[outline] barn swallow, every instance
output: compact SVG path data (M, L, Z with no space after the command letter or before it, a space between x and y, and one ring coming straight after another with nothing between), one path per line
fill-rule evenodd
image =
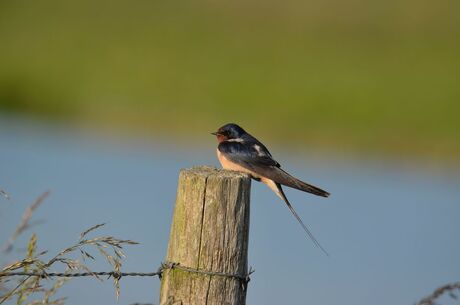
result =
M216 136L218 141L217 156L223 168L225 169L248 173L252 178L265 184L279 196L286 204L292 213L314 244L322 250L327 255L327 251L323 248L298 215L288 200L282 189L281 185L283 185L319 196L328 197L329 193L317 187L304 182L294 177L282 169L280 164L274 159L266 147L258 140L236 124L230 123L219 128L217 132L211 133Z

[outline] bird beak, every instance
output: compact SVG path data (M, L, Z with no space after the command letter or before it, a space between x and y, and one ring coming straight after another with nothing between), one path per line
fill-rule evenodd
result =
M217 136L218 134L218 132L213 132L210 134Z

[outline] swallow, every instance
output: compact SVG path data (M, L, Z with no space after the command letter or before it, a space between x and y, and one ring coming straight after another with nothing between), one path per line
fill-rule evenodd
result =
M220 127L216 132L210 133L216 136L218 141L217 154L218 159L224 169L247 173L255 180L265 184L278 196L283 200L293 215L316 246L322 250L327 256L328 254L301 219L287 198L282 188L282 185L296 189L319 196L328 197L329 193L317 187L299 180L282 169L280 164L274 159L268 149L258 140L236 124L230 123Z

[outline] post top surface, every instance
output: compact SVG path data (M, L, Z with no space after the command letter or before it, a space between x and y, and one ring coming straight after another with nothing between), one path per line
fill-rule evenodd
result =
M249 174L244 173L240 172L227 170L223 169L218 169L214 167L208 166L194 166L194 167L187 169L181 169L181 173L188 175L196 175L204 177L208 177L213 176L224 178L237 178L250 179L250 178Z

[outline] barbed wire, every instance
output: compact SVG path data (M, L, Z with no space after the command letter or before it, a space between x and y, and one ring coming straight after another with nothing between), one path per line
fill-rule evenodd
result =
M108 276L108 278L112 277L119 280L123 277L158 277L161 279L165 270L171 270L176 269L188 272L212 276L217 276L231 278L240 281L245 290L250 280L250 275L255 272L251 266L248 272L244 275L212 271L183 266L178 263L168 262L163 262L155 272L125 272L115 271L89 272L76 272L72 273L58 272L0 272L0 278L4 277L25 276L31 277L35 276L43 278L59 277L72 278L70 277ZM460 290L460 282L455 283L450 283L438 288L430 295L422 299L413 305L433 305L435 300L445 293L449 293L452 298L457 298L452 291L456 290Z
M192 273L202 274L204 275L225 277L235 279L239 281L243 289L245 291L250 280L250 276L254 271L251 267L249 272L243 275L198 269L180 265L179 263L166 262L161 264L156 272L132 272L110 271L95 272L91 271L83 272L48 272L44 271L38 272L0 272L0 279L4 277L25 276L26 278L16 286L16 288L12 290L13 292L25 282L29 277L39 277L43 278L60 277L68 278L79 277L86 277L93 276L97 278L100 276L108 276L108 278L113 277L117 285L122 277L153 277L158 276L160 280L165 270L171 270L176 269ZM11 294L11 292L0 301L1 304L8 299Z
M109 272L103 271L101 272L78 272L74 273L52 272L16 272L0 273L0 277L21 276L35 276L43 278L56 277L68 277L66 278L75 277L100 276L105 276L117 278L132 276L148 276L152 277L162 275L157 272L123 272L111 271Z
M180 265L179 263L166 262L161 264L161 265L156 272L127 272L113 271L91 272L92 271L71 273L61 272L8 272L0 273L0 278L4 277L23 276L28 276L30 277L35 276L43 278L58 277L67 277L65 278L76 277L101 276L106 276L120 279L123 277L153 277L158 276L161 280L164 270L171 270L176 269L192 273L202 274L212 276L218 276L236 279L240 281L244 284L247 284L250 280L250 275L256 271L251 268L248 273L243 275L237 274L204 270Z
M442 295L446 293L448 293L449 294L451 298L456 299L459 297L452 291L459 290L460 290L460 282L455 282L457 283L450 283L442 286L438 288L430 295L422 299L418 302L413 305L434 305L438 303L434 302Z

